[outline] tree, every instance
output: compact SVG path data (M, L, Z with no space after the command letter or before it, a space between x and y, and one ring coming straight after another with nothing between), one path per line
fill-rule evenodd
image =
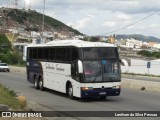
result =
M0 54L4 54L8 51L11 51L12 50L11 43L8 39L4 34L1 34L0 37Z
M5 35L0 35L0 61L5 62L9 64L16 65L24 65L25 63L22 58L22 52L18 51L14 49L12 49L11 43L7 38Z
M99 41L99 37L90 37L90 41L92 42L96 42Z
M136 54L139 54L143 56L149 57L160 58L160 52L151 52L144 50L140 51Z

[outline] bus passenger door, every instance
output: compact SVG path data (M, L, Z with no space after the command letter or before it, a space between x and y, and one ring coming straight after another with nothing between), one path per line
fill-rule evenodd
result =
M73 95L77 97L80 97L80 82L79 84L80 80L78 70L78 64L79 63L75 62L71 64L71 76L73 80L72 84L73 88Z

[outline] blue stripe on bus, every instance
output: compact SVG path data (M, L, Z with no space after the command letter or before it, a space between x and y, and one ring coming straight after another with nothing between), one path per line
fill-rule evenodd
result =
M116 88L103 88L105 89L99 88L95 88L92 90L81 90L81 98L95 98L103 96L119 96L120 94L120 90L122 89ZM102 93L107 93L105 94L100 94Z

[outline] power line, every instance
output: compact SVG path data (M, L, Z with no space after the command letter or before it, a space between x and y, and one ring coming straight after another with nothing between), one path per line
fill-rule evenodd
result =
M110 32L105 33L105 34L109 34L114 33L118 31L122 30L134 25L135 24L136 24L152 16L160 11L160 9L158 10L153 13L152 13L141 19L126 26L115 30Z

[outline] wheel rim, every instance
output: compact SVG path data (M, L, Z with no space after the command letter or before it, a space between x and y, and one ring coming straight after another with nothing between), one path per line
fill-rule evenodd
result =
M39 83L39 87L42 89L43 88L43 84L41 80Z
M69 93L69 96L72 96L73 92L73 90L70 86L68 93Z
M35 85L34 83L35 87L37 87L38 83L37 85L37 80L35 80Z

